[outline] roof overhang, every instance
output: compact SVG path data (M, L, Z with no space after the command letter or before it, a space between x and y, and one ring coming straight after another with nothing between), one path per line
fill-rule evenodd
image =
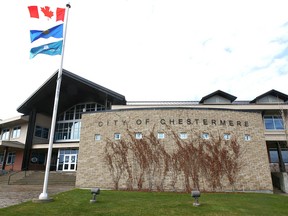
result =
M68 71L63 69L62 71L62 75L60 93L58 107L58 113L61 113L69 108L74 105L79 103L92 102L96 102L105 105L109 103L112 105L125 105L126 103L125 96L124 96L106 88L81 77ZM36 110L37 113L44 113L42 114L52 115L54 103L57 80L58 74L57 70L44 84L23 103L18 107L17 111L24 114L30 114L31 110Z
M0 140L0 147L9 147L23 149L25 148L25 144L17 141L10 141Z
M23 116L19 116L11 118L1 121L0 122L0 127L2 128L6 128L6 127L8 128L13 126L18 125L25 123L27 123L29 120L29 116L25 116L21 115Z

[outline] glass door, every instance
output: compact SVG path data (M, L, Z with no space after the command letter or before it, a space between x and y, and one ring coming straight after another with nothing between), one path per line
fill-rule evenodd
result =
M70 154L68 155L64 155L63 167L63 171L76 171L77 163L77 154Z

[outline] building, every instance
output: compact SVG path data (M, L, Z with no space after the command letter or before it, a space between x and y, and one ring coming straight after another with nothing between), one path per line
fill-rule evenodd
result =
M248 101L237 101L236 97L220 90L203 97L200 101L169 102L161 101L126 102L124 96L67 71L63 70L61 89L51 164L51 170L62 172L77 172L76 187L97 187L117 189L181 191L188 191L193 188L209 191L252 191L273 192L273 187L280 187L283 191L288 192L287 180L288 157L287 144L287 126L288 95L275 90L271 90ZM0 162L4 170L44 170L45 165L56 84L57 72L30 97L16 109L24 116L1 121Z

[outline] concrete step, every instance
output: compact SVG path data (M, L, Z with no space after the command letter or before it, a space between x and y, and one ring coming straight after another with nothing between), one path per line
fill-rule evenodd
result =
M24 171L20 172L10 176L10 179L9 184L14 185L39 185L43 184L44 180L45 172L43 171L25 171L27 172ZM50 172L49 175L48 184L51 185L66 185L73 186L75 185L76 177L76 173L54 172Z

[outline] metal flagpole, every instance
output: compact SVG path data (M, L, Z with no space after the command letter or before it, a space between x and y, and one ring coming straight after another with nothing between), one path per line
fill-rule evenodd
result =
M71 8L70 3L66 4L66 8L67 8L65 16L65 21L64 26L65 24L64 31L62 49L61 61L58 73L56 88L54 103L53 112L52 117L50 134L48 152L46 166L44 181L43 187L43 191L39 196L39 200L51 200L49 199L47 191L49 174L51 161L52 152L53 146L54 136L56 121L58 105L62 76L62 71L64 54L65 44L66 35L68 20L69 9Z

